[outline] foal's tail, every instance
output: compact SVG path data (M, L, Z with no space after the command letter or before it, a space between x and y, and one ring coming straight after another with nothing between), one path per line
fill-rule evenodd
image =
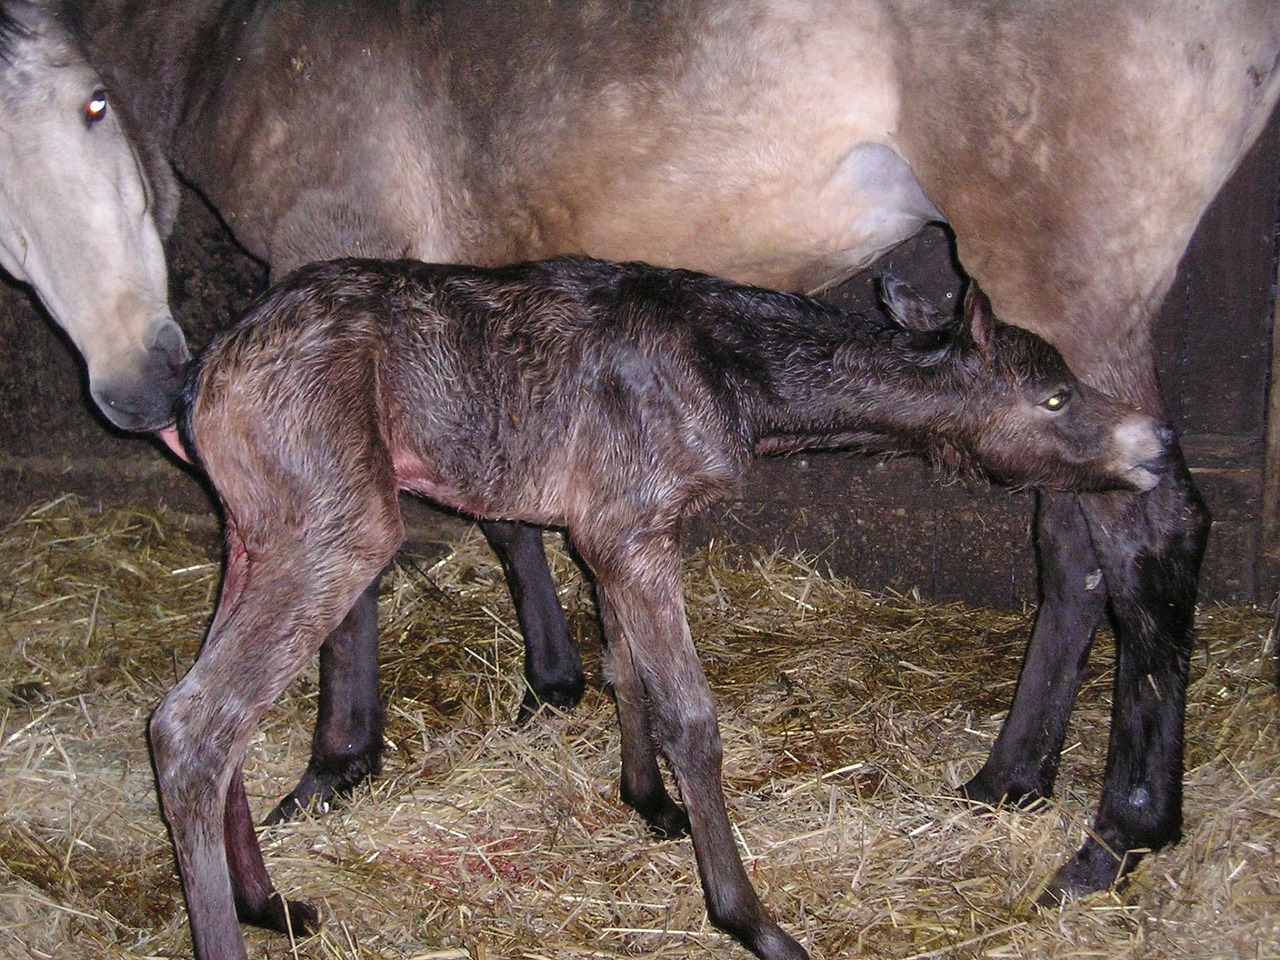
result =
M192 415L199 390L200 373L202 365L200 359L193 359L187 364L183 386L175 403L175 423L157 432L157 436L173 454L196 468L203 474L205 471L195 444L192 428Z

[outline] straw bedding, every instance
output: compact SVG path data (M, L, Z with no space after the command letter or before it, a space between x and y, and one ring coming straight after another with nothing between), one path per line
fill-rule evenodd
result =
M798 557L770 556L732 562L712 548L689 559L687 585L690 622L720 707L728 801L746 865L767 904L817 958L1280 957L1280 744L1265 612L1245 607L1201 609L1188 716L1186 831L1182 844L1146 861L1125 897L1101 894L1048 911L1031 906L1039 886L1082 837L1096 800L1106 738L1111 644L1103 635L1070 732L1056 799L1031 812L979 815L956 806L946 793L981 764L1010 696L1030 616L862 593ZM587 660L591 689L578 711L516 727L510 723L522 691L519 638L499 570L479 539L463 539L431 557L405 555L383 583L383 657L389 717L385 774L340 809L262 832L269 867L285 895L319 902L327 920L323 934L300 943L250 930L251 957L489 960L493 958L743 957L742 949L707 925L689 842L657 842L617 799L618 741L611 702L600 689L591 590L551 536L556 577ZM219 561L174 515L95 511L68 499L37 508L0 533L0 659L0 956L73 958L173 957L190 955L180 890L158 808L144 739L146 716L195 655L217 592ZM314 714L315 674L299 678L264 723L245 763L250 801L264 815L304 768Z

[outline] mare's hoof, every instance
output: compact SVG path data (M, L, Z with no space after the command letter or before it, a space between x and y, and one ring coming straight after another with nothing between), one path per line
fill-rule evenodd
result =
M745 946L759 957L771 958L769 960L810 960L808 952L793 938L770 920L766 926L754 932L754 935L740 935L731 931Z
M1141 857L1141 853L1129 852L1119 859L1101 844L1090 837L1074 857L1060 868L1037 899L1038 905L1048 907L1057 906L1071 899L1104 890L1121 887L1130 871L1136 866Z
M286 900L274 891L262 902L251 906L241 903L237 904L238 919L243 923L298 938L312 936L320 931L322 924L321 916L317 908L306 902Z
M620 785L620 799L639 815L658 839L667 840L682 838L691 835L691 825L687 814L683 808L672 799L660 785L654 785L653 789L637 795L630 792L624 783Z
M1029 809L1046 799L1047 794L1035 788L1009 787L997 787L986 782L980 774L969 781L956 787L954 791L958 802L989 811L993 811L1002 808Z
M342 800L350 797L355 788L368 779L378 771L366 762L357 762L319 773L309 768L293 791L285 797L263 821L263 825L268 826L294 819L305 812L324 813Z
M548 707L566 713L571 711L581 702L585 689L585 679L580 673L574 676L552 684L541 685L541 689L535 689L532 685L528 687L519 708L516 719L517 725L524 725L536 716L545 715Z
M321 800L317 797L313 796L306 800L299 799L296 791L284 798L262 821L262 826L272 826L295 819L305 812L312 811L319 813L326 813L330 805L328 801Z

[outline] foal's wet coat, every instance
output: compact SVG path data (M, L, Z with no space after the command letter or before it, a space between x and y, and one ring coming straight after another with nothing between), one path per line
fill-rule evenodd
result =
M964 319L942 317L899 284L885 284L892 320L862 318L802 297L740 286L701 274L578 258L489 269L350 259L303 268L276 288L202 358L189 384L184 437L219 494L226 517L226 574L217 613L197 663L155 712L150 732L162 799L177 851L198 957L208 960L245 956L236 917L276 929L313 930L318 916L305 904L286 904L271 887L251 824L239 766L258 719L388 564L403 538L397 495L408 490L471 515L563 527L594 578L606 642L605 674L615 694L622 733L622 795L662 835L690 832L711 920L766 960L806 957L806 952L769 917L742 868L724 805L716 712L684 616L679 537L682 520L732 490L754 454L826 447L925 454L946 467L1072 490L1150 489L1166 468L1169 432L1150 417L1079 384L1054 349L1032 334L996 322L980 294L970 293ZM673 802L662 781L656 754L670 762L684 805Z

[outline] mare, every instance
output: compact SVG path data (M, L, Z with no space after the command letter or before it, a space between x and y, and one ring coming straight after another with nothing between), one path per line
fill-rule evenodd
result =
M1152 356L1152 322L1201 215L1265 124L1280 93L1280 0L1221 0L1208 17L1202 0L1029 0L980 3L973 0L511 0L497 5L445 0L63 0L92 41L92 54L148 135L217 209L243 245L279 274L305 261L349 254L491 264L568 252L695 268L742 281L795 290L820 290L857 270L932 220L949 223L963 269L983 286L999 316L1054 343L1083 381L1159 417L1162 406ZM1041 495L1036 522L1043 597L1011 709L987 762L960 790L977 803L1026 803L1049 794L1096 627L1109 614L1117 634L1113 719L1099 808L1087 840L1048 884L1048 898L1106 887L1181 832L1185 696L1197 582L1210 518L1177 449L1170 469L1153 491ZM371 588L323 647L320 715L309 771L280 809L327 799L378 767L382 715L376 685L376 603ZM575 700L582 678L534 531L508 525L486 529L503 553L525 634L532 691L557 703Z
M167 275L160 232L170 224L177 196L160 154L141 151L108 96L105 83L86 58L84 50L50 6L23 0L6 0L0 4L0 265L14 278L31 285L46 310L79 351L87 367L90 392L103 416L120 429L147 431L170 425L188 354L184 337L168 309ZM164 171L153 180L148 169Z

